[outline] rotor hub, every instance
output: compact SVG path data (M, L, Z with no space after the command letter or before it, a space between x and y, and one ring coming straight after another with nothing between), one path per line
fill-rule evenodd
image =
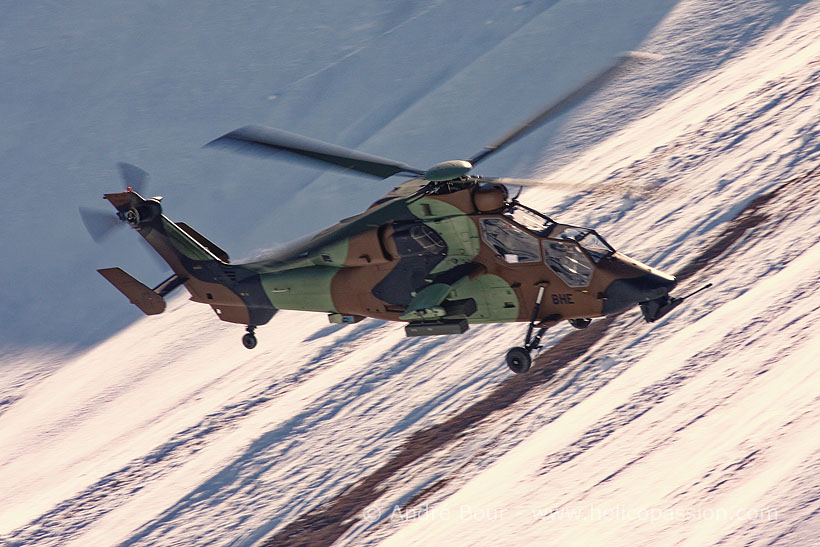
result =
M139 213L135 208L131 208L123 214L125 220L130 226L135 227L139 226L140 221L140 217Z
M465 175L471 170L473 166L470 162L463 160L451 160L436 164L427 170L424 174L424 179L433 182L442 182L457 179Z

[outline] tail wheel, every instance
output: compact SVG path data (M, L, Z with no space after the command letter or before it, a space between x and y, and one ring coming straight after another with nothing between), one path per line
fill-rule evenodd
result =
M245 348L250 349L255 348L257 344L257 340L256 336L252 333L246 333L242 338L242 342Z

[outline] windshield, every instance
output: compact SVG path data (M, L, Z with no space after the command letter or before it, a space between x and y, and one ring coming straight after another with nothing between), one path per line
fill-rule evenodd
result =
M586 228L582 228L564 225L557 227L551 237L578 242L589 254L596 263L601 259L614 253L614 249L593 230Z

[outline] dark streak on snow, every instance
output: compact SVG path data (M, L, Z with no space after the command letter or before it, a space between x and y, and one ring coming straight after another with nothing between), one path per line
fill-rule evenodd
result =
M306 513L290 523L267 541L264 545L330 545L359 520L361 512L384 492L381 485L397 472L461 436L469 429L496 411L512 405L534 388L550 381L561 368L582 355L603 335L613 318L606 318L594 323L587 330L574 332L557 343L548 354L541 357L530 373L509 378L488 396L447 420L411 435L397 454L385 464L344 492L338 497Z
M418 506L421 502L423 500L448 484L453 477L447 477L442 479L441 479L424 488L411 497L407 502L403 504L405 508L410 508Z

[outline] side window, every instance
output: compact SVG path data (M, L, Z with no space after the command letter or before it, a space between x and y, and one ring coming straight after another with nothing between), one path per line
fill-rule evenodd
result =
M546 264L570 287L583 287L589 285L593 270L593 265L576 243L567 241L544 240L542 241L546 259Z
M482 218L480 221L482 238L492 249L508 263L517 263L538 262L542 259L537 238L500 218Z
M447 254L447 247L444 241L435 230L420 222L412 224L397 226L392 237L396 245L397 250L399 257L424 256L443 256Z

